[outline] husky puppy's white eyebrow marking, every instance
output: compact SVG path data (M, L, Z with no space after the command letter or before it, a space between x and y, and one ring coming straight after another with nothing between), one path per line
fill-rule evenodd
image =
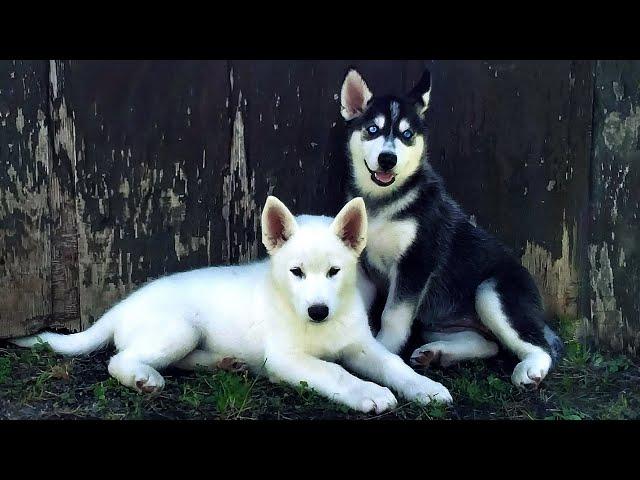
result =
M399 130L401 133L407 130L410 126L409 122L405 119L402 119L399 123Z
M374 119L374 123L379 127L377 128L383 129L385 124L385 118L383 115L379 115Z

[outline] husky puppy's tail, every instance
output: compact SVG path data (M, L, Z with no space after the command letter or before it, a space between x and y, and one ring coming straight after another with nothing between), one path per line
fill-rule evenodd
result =
M565 350L564 343L560 337L547 325L545 325L543 331L545 340L548 345L549 349L549 353L552 359L552 365L557 365L560 360L561 360Z
M114 331L114 312L109 311L88 329L82 332L66 335L49 332L45 332L29 336L8 340L12 343L21 347L31 347L41 342L47 343L56 352L66 356L86 355L105 346L112 340Z

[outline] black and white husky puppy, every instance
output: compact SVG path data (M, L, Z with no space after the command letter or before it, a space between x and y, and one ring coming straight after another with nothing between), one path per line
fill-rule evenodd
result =
M404 97L374 96L360 74L352 69L346 74L341 91L341 114L346 121L347 149L351 171L350 197L360 196L364 198L369 218L369 238L363 261L367 276L386 298L377 339L393 353L413 351L410 361L415 365L437 362L444 366L463 360L489 357L498 353L498 344L515 354L520 361L515 367L511 379L516 386L538 385L561 354L562 342L546 324L542 300L533 278L508 249L484 230L471 224L459 205L447 194L441 178L430 166L427 156L424 116L429 104L430 74L426 71L414 89Z

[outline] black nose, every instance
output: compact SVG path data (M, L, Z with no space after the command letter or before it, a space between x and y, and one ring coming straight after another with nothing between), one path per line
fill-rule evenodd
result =
M378 163L381 168L386 171L390 170L396 165L397 161L397 156L392 153L383 152L379 155L378 159Z
M327 306L323 304L317 304L309 307L308 312L309 317L315 322L320 322L326 319L327 315L328 317L329 310Z

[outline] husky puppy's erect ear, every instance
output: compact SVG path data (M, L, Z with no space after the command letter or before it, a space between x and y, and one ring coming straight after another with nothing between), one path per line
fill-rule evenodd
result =
M344 119L348 121L361 115L364 111L368 102L373 96L367 85L361 75L354 69L350 69L345 78L341 90L341 113Z
M347 203L341 210L335 218L331 226L332 229L344 244L358 255L360 255L366 245L367 235L367 216L364 202L361 197L356 197Z
M262 241L266 248L268 253L272 254L279 248L294 234L297 229L297 224L294 216L284 204L279 199L274 196L268 196L262 212L261 222L262 230Z
M429 106L430 91L431 85L431 78L429 70L425 69L422 76L416 85L407 96L414 102L417 111L421 116L425 113Z

